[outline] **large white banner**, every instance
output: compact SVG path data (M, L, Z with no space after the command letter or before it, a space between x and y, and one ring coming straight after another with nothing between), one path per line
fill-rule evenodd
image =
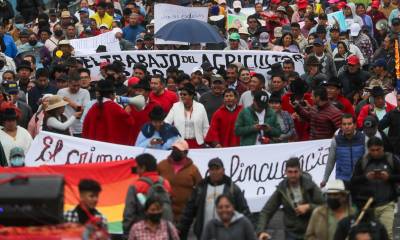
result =
M167 69L172 66L177 67L189 75L194 67L200 67L203 62L207 61L211 63L214 68L219 68L221 65L226 66L233 63L238 62L244 66L254 71L265 75L270 69L271 65L277 62L282 62L288 59L294 60L295 66L295 71L300 74L304 73L304 61L302 55L293 53L270 51L250 51L246 50L230 51L218 51L210 50L206 51L200 50L183 51L161 50L155 50L151 51L128 51L100 53L88 55L76 55L78 59L82 60L84 67L89 69L93 77L98 76L100 71L99 66L102 61L112 62L116 60L122 61L125 65L126 75L131 75L134 64L140 62L147 66L148 71L152 74L161 74L165 76Z
M115 38L115 31L110 31L105 33L104 33L97 36L86 38L76 39L70 40L70 43L73 47L76 55L81 55L94 54L99 45L103 45L106 46L107 51L110 52L116 52L121 51L120 45L119 44L119 40Z
M155 23L154 28L154 32L157 33L157 31L170 22L182 19L195 19L200 21L207 22L208 16L208 8L204 7L185 7L176 5L168 4L155 4L154 9L154 21ZM155 41L156 44L188 44L183 42L171 41L165 41L161 39L156 38Z
M210 159L217 157L221 158L224 163L225 173L232 178L234 182L238 184L243 191L252 211L259 211L265 203L267 199L273 192L275 188L284 177L285 161L291 157L297 156L301 159L303 170L311 174L315 182L319 183L322 179L329 150L330 140L324 140L290 143L229 148L211 149L195 149L189 151L189 156L194 162L199 169L203 176L205 176L208 168L207 164ZM170 151L148 149L112 144L67 136L46 132L41 132L34 140L26 157L26 165L30 166L70 164L106 162L133 158L139 154L146 152L152 154L160 161L164 159L169 155Z

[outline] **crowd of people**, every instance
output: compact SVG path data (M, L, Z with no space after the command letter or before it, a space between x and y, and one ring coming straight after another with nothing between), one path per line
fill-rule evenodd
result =
M149 0L104 1L80 0L78 12L69 11L69 1L56 1L49 9L40 1L18 0L15 12L7 0L0 2L0 167L21 167L34 138L41 130L87 139L146 148L172 150L169 158L157 164L153 156L144 154L136 158L138 179L128 191L124 215L124 235L130 239L185 239L194 220L193 232L198 239L269 239L268 224L275 212L282 206L286 239L393 239L393 226L397 187L400 180L400 99L398 42L400 31L400 2L388 0L339 0L317 1L295 0L248 1L204 0L164 2L191 7L207 7L209 11L208 21L226 41L219 43L180 45L156 44L154 38L154 2ZM308 174L301 171L301 162L294 157L286 162L286 176L258 215L251 214L241 189L225 174L221 159L210 159L208 176L203 179L194 163L187 156L189 149L246 146L305 141L318 139L332 139L323 180L316 185ZM97 36L110 31L114 32L122 51L175 50L244 50L275 51L301 54L304 59L304 69L296 69L294 61L289 58L271 65L266 75L237 62L216 68L206 60L189 73L171 65L164 74L151 74L145 62L134 63L131 75L127 76L126 65L118 60L100 62L100 74L94 75L75 54L70 40ZM97 182L86 178L80 183L81 204L66 214L66 220L84 223L92 219L84 214L101 216L104 227L107 221L95 208L101 187ZM247 18L247 25L227 25L227 15L245 16L243 8L255 9ZM338 21L332 22L328 14L343 11L346 28ZM367 209L362 208L370 197L374 203ZM100 45L96 52L107 52L107 46ZM355 219L362 210L364 215L361 221ZM326 196L320 191L325 187Z

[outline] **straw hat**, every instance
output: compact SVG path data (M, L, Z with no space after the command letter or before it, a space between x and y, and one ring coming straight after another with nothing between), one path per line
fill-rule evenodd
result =
M63 98L57 95L54 95L49 98L49 103L47 109L46 107L46 111L48 111L65 106L68 104L67 102L62 99Z

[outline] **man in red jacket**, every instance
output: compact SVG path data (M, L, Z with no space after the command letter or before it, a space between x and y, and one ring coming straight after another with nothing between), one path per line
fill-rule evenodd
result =
M344 113L346 113L351 114L354 118L355 116L355 111L353 106L350 101L341 94L341 91L342 85L338 78L337 77L333 77L326 82L323 82L322 85L326 88L328 96L329 101L336 107Z
M223 94L224 98L224 105L219 108L214 114L211 120L211 124L205 139L205 142L213 147L219 148L222 147L232 147L240 145L240 139L235 133L234 129L236 120L239 114L243 107L239 105L237 105L238 101L238 94L235 90L231 89L226 89Z
M126 111L131 115L134 120L134 123L133 130L131 133L135 143L137 138L141 130L144 125L145 124L150 121L149 114L153 109L155 106L159 105L159 103L154 101L149 97L150 91L150 86L149 82L147 78L144 79L140 80L137 84L133 86L133 90L135 94L136 95L140 95L144 96L145 100L145 107L142 109L138 109L131 105L130 105L126 107Z
M139 178L135 179L129 188L126 197L125 206L123 216L123 231L124 235L128 235L131 227L133 224L143 219L144 215L144 211L143 206L145 205L140 202L141 198L147 194L151 186L151 185L147 183L145 179L148 179L155 183L162 181L162 185L167 192L171 194L171 187L169 182L167 179L163 179L157 172L157 160L150 154L146 153L139 155L135 158L136 164L135 172L139 175Z

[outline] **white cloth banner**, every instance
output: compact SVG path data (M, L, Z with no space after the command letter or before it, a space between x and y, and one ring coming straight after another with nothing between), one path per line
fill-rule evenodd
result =
M102 61L112 62L118 60L125 64L126 75L130 76L133 70L133 64L140 62L147 66L148 71L152 74L161 74L165 76L167 69L172 66L177 67L190 75L194 67L200 67L203 62L207 61L211 63L214 68L219 68L221 65L226 66L233 63L238 62L253 71L261 73L265 75L270 69L271 65L277 62L282 62L288 59L294 60L295 66L295 71L300 74L304 74L304 60L301 54L272 51L250 51L246 50L230 51L218 51L210 50L206 51L200 50L183 51L161 50L154 50L150 51L128 51L101 53L86 55L77 55L76 57L82 61L85 68L88 68L91 72L92 77L97 77L100 72L99 66Z
M213 158L217 157L221 158L224 163L225 173L233 179L245 193L245 196L252 211L260 211L263 206L278 184L284 178L285 160L295 156L300 158L303 170L311 174L315 182L318 183L322 180L326 162L328 157L330 143L330 139L324 140L301 142L228 148L210 149L194 149L189 151L189 155L204 177L208 168L208 161ZM41 132L34 140L28 153L25 160L26 166L39 166L45 164L54 165L105 162L133 158L139 154L146 152L154 155L159 161L164 159L169 155L170 151L147 149L113 144L78 138L46 132Z
M121 50L118 39L115 38L115 33L114 31L110 31L105 33L104 33L97 36L87 38L77 39L70 40L70 45L74 47L75 55L81 55L94 54L99 45L103 45L106 46L107 51L110 52L116 52L121 51Z
M170 22L182 19L195 19L200 21L207 22L208 16L208 8L204 7L185 7L176 5L168 4L155 4L154 9L154 32L157 33L157 31ZM188 45L184 42L170 41L165 41L161 39L156 38L155 41L156 44L183 44Z

